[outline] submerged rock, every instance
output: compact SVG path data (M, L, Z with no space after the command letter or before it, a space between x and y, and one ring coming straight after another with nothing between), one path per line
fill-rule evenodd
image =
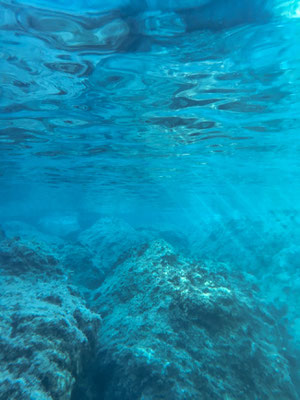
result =
M24 239L16 238L3 240L0 245L0 268L1 272L10 275L21 275L30 273L33 274L43 274L50 275L54 273L62 275L63 271L59 266L58 255L53 249L52 247L43 242L35 242Z
M20 278L10 278L2 276L0 302L1 317L0 326L1 333L0 344L0 399L20 400L35 399L48 400L52 399L65 400L70 399L71 393L77 377L82 371L95 343L100 321L99 316L88 310L80 299L71 290L57 282L24 280Z
M79 241L88 248L95 253L95 262L99 267L101 269L108 269L121 262L130 255L133 248L140 245L149 239L149 237L146 233L139 231L138 233L135 229L125 222L116 218L105 217L100 219L88 229L82 232L79 236Z
M58 260L44 250L27 241L10 240L2 242L0 250L0 315L0 400L66 400L70 399L75 382L86 366L87 362L92 357L100 323L100 316L90 311L73 287L67 284L67 280L58 264Z
M100 338L99 360L95 372L94 380L97 384L95 399L114 400L155 400L159 399L188 400L241 399L296 400L297 395L290 377L289 365L282 352L283 345L275 321L265 310L255 293L255 288L249 284L231 276L231 271L226 265L213 263L195 263L176 254L173 249L163 241L154 241L117 266L94 295L94 306L101 311L103 322Z
M239 273L227 264L214 261L198 262L175 252L173 247L162 240L148 241L155 234L135 230L122 221L104 218L80 235L81 242L47 243L37 239L6 237L0 242L0 333L0 400L156 400L160 399L185 400L258 400L298 400L294 386L300 381L296 370L298 362L284 342L288 336L278 321L283 319L282 314L277 318L278 309L267 313L254 275ZM279 271L298 257L296 249L280 254L278 264ZM80 295L85 295L94 312L87 308ZM99 335L100 312L104 322ZM92 357L97 346L98 357ZM174 237L175 244L184 242Z

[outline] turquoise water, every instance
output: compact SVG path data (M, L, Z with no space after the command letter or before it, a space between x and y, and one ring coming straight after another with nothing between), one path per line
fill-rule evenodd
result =
M300 5L299 1L265 0L166 0L57 1L39 0L5 1L0 2L1 49L0 54L1 87L0 120L0 223L6 236L28 236L28 229L39 233L32 235L75 243L82 241L79 236L101 218L114 218L134 230L138 236L148 232L167 241L186 256L228 263L234 271L242 271L257 280L263 299L277 309L278 316L288 328L290 355L300 349L300 283L299 279L300 199L300 148L299 141L300 119ZM115 241L124 242L121 233L128 228L107 225L101 244L103 264L107 270L124 249L110 246ZM296 389L300 392L298 370L294 362L290 368ZM253 400L268 399L258 395ZM147 400L155 397L138 397ZM232 397L215 397L226 400Z
M299 22L295 2L276 6L265 2L238 2L241 9L232 16L233 3L222 7L217 1L209 9L210 13L202 17L202 9L197 1L191 3L195 10L182 10L183 5L170 2L169 6L124 4L120 0L115 9L93 3L82 4L2 2L1 105L1 164L2 214L45 214L60 208L130 214L134 220L138 209L159 217L178 209L188 213L192 221L214 214L232 215L234 211L263 217L268 211L280 209L297 210L299 197L298 154L297 133L299 129Z

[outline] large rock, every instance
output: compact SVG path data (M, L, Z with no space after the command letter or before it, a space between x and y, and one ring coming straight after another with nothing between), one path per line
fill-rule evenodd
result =
M138 232L126 222L116 218L105 217L100 219L88 229L82 232L79 236L79 241L94 252L95 256L95 262L99 268L104 270L109 269L130 255L132 248L140 245L149 239L149 236L145 233L141 231Z
M58 262L53 255L47 253L43 250L27 246L21 240L2 242L0 253L0 284L1 288L0 297L0 400L69 400L77 378L79 377L93 353L100 323L100 317L88 309L74 288L68 284L67 277L63 274Z
M0 247L0 269L3 274L12 275L36 274L42 274L50 276L54 274L62 275L63 271L59 263L57 249L43 242L34 241L18 238L6 239L2 240Z
M290 376L289 365L283 354L285 350L276 322L260 302L254 278L233 278L231 270L224 264L192 262L176 254L172 248L163 241L156 241L139 249L134 256L117 265L94 296L94 306L101 311L103 322L100 338L99 361L95 371L96 392L95 399L114 400L154 400L161 399L184 400L232 400L243 399L294 400L298 398Z
M237 270L249 271L256 276L261 293L261 298L272 305L276 320L288 327L288 332L291 337L288 342L293 348L294 358L299 360L294 368L298 376L297 380L300 394L300 309L299 305L300 291L300 280L299 275L300 265L299 261L300 253L299 245L300 235L300 219L298 213L292 210L283 210L271 213L251 218L236 213L235 218L209 220L200 230L190 234L191 252L196 255L219 261L226 261Z
M90 249L78 243L67 242L59 240L57 243L45 241L42 233L40 237L38 235L33 238L27 236L23 237L16 236L11 238L3 237L0 243L0 262L3 273L7 274L22 275L25 273L48 275L50 277L57 273L77 286L80 291L88 296L90 290L100 286L104 278L104 272L95 265L94 254Z

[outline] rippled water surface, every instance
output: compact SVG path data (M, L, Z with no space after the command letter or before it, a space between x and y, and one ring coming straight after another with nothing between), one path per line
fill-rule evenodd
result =
M20 195L39 203L49 196L58 203L81 197L85 204L120 208L120 200L127 204L161 208L179 204L188 207L192 204L199 210L200 203L208 204L208 212L219 212L224 206L248 208L271 207L295 208L299 199L299 48L300 24L298 2L229 1L226 6L220 1L169 1L162 5L160 1L136 2L132 1L52 3L42 0L33 2L1 1L1 153L0 164L3 196L10 201L17 201Z

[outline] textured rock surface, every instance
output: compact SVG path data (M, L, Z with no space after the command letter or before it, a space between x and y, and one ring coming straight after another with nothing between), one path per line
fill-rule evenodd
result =
M186 400L198 399L205 400L224 399L229 400L289 400L298 398L291 380L288 363L282 354L284 350L275 320L266 312L255 294L255 285L231 277L229 268L224 264L203 264L191 263L174 253L173 249L162 241L155 241L115 268L95 295L94 300L103 317L103 325L100 338L99 366L95 378L100 392L105 400L163 399Z
M4 225L6 229L0 237L2 241L0 248L0 261L3 271L7 271L7 273L22 274L26 272L47 274L52 277L53 273L64 275L66 279L78 286L79 289L87 294L89 290L99 286L102 282L104 277L104 272L96 263L95 252L89 246L85 246L73 241L63 240L53 236L49 237L42 234L29 225L18 222L13 222ZM17 235L19 227L22 235Z
M300 221L299 214L291 209L286 211L269 213L264 220L258 216L254 218L248 218L237 214L235 218L224 220L216 218L215 221L208 221L201 232L196 231L190 235L190 241L192 253L212 260L228 262L235 270L251 271L256 278L261 291L260 295L266 302L271 304L276 315L276 320L288 327L290 337L289 342L294 349L292 353L300 360L300 310L299 304L300 294L300 280L299 276L300 268L299 258L300 254L299 244L300 240ZM300 390L300 361L298 367L293 369L299 371L298 385Z
M30 273L35 274L40 274L42 273L49 276L53 274L63 274L61 267L59 265L58 256L53 247L48 245L43 242L38 242L25 239L14 238L12 239L5 239L1 242L0 249L0 262L1 272L11 275L22 275Z
M66 278L62 274L57 260L43 250L27 246L21 241L4 241L1 246L0 257L0 283L1 289L0 298L0 400L69 400L76 379L81 373L91 356L100 324L100 316L88 310L82 300L73 288L67 284Z
M162 240L147 242L148 237L156 237L158 232L137 231L121 221L106 218L81 234L81 242L54 240L45 242L44 236L24 225L22 238L12 234L19 223L2 232L0 243L0 314L0 400L101 400L195 400L298 400L294 387L300 384L297 356L299 347L297 340L296 297L299 292L297 277L298 248L294 246L286 247L275 255L273 264L266 268L259 286L254 275L234 272L228 264L208 261L199 263L176 253L172 247ZM178 248L184 247L184 239L167 234ZM278 321L289 323L289 334L295 332L292 341ZM79 294L84 294L96 313L89 311ZM272 300L273 305L267 312L261 298ZM92 350L97 344L99 351L98 358L94 359ZM102 314L103 322L99 335L100 317L97 313Z

